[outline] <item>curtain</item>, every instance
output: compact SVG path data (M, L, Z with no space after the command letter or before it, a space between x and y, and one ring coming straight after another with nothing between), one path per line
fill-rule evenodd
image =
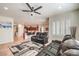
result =
M75 38L76 32L76 27L74 26L75 27L70 27L70 30L72 38L76 39Z

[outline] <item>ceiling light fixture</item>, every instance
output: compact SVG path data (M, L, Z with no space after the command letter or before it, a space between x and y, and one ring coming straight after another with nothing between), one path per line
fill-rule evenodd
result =
M33 16L33 14L30 15Z
M3 6L4 10L8 10L8 7L4 7Z

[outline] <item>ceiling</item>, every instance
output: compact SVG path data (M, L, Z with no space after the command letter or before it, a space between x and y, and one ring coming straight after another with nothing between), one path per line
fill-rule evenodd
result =
M29 13L20 11L24 9L27 10L29 10L28 6L24 3L0 3L0 16L6 16L14 18L14 21L17 23L21 23L25 24L23 23L28 24L40 24L46 20L46 18L51 16L57 14L64 12L65 12L77 9L79 8L79 4L75 3L74 4L70 3L72 4L66 3L59 4L61 3L57 4L59 3L30 3L30 5L36 8L40 6L44 6L42 8L37 11L41 13L41 15L40 15L33 13L33 15L32 17L30 11ZM3 6L4 7L8 7L8 10L4 10Z

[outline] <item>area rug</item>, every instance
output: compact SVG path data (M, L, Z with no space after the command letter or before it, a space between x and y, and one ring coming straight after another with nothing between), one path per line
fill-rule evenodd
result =
M40 52L36 55L38 56L56 56L58 49L58 48L60 44L60 43L54 41L50 44Z
M24 55L26 54L27 57L28 54L25 53L28 53L28 51L29 51L33 50L34 52L35 53L36 50L37 52L36 53L40 51L42 49L40 49L42 45L38 44L39 43L29 42L22 42L22 43L17 45L13 45L9 47L14 56L19 56ZM29 56L30 55L32 54L29 54ZM35 51L34 51L34 50L35 50Z

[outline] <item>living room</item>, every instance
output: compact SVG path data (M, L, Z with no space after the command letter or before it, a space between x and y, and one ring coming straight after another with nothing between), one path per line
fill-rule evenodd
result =
M72 3L63 3L59 4L55 3L38 3L40 4L36 3L0 3L0 56L57 56L58 54L57 55L58 48L61 42L62 42L65 35L68 35L71 40L71 36L73 39L77 39L78 42L79 38L78 40L79 37L79 32L78 34L79 30L79 19L78 21L79 17L78 18L79 14L79 5L77 2L76 4ZM78 55L79 55L79 54L75 54ZM50 48L51 47L53 48Z

